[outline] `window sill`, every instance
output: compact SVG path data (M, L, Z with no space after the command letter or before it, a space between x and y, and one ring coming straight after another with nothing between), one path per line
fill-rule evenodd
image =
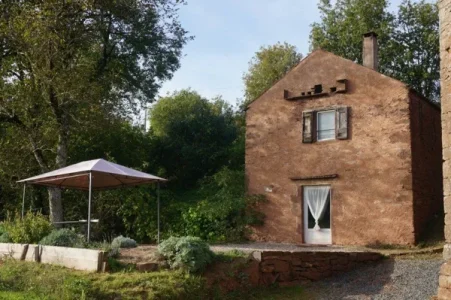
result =
M330 138L332 139L328 139L316 140L316 142L326 142L335 141L338 139L334 138Z

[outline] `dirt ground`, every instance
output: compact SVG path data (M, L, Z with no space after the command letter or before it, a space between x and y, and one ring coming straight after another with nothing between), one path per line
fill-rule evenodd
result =
M155 262L159 260L156 255L157 247L156 245L142 245L136 248L125 249L121 249L120 254L119 260L124 263L131 264L135 264L147 262Z

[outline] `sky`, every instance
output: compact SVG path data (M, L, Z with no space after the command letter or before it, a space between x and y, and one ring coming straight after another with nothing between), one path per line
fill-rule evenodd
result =
M219 95L232 104L236 104L237 100L243 97L244 89L242 78L248 67L248 63L261 46L271 45L280 42L287 42L297 47L298 51L305 56L309 51L309 41L310 25L314 22L319 21L319 12L317 8L317 0L188 0L188 3L180 8L179 19L182 25L195 38L185 46L180 68L171 80L164 83L159 96L163 96L176 90L190 88L198 92L203 96L209 99ZM390 10L395 11L402 0L390 0Z

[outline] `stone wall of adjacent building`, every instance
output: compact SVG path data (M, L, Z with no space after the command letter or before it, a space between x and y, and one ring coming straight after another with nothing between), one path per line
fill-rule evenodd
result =
M448 243L451 243L451 49L451 0L439 0L440 32L440 47L441 69L441 97L442 121L443 161L444 159L443 168L444 200L445 206L445 237Z
M447 262L442 265L440 272L439 281L438 299L442 300L446 300L451 299L451 262Z
M451 192L451 49L451 0L438 0L439 7L440 33L440 47L441 69L441 98L442 120L443 165L443 180L444 198L445 220L445 228L444 228L447 245L445 245L444 258L451 259ZM440 273L438 299L451 299L451 266L449 261L442 266Z
M246 119L247 124L246 141L246 175L248 192L252 194L264 194L268 201L259 208L267 216L264 226L256 227L253 239L261 241L296 243L304 243L302 186L326 184L331 186L332 243L341 245L392 244L415 244L417 236L415 224L424 224L430 216L425 214L414 220L411 129L410 116L410 97L408 88L400 82L327 52L319 50L314 52L259 98L248 107ZM302 115L304 111L338 107L348 106L349 139L335 140L308 144L302 142ZM337 85L339 79L348 79L348 89L346 93L337 93L314 98L291 101L284 99L284 90L297 95L320 83L326 90ZM319 178L308 180L293 180L293 178L315 177ZM320 178L330 174L337 174L335 178ZM437 178L424 178L431 182ZM440 149L435 153L440 158ZM434 113L439 117L440 111ZM422 130L430 130L423 126ZM424 106L425 111L430 108Z

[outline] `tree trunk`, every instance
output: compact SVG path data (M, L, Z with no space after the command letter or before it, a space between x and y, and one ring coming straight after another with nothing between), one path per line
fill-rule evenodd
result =
M58 141L57 145L55 162L57 168L62 168L67 166L67 150L69 130L69 126L67 116L62 108L59 103L57 95L53 86L51 84L49 87L49 101L52 108L58 124ZM59 222L63 221L63 209L61 195L61 188L49 188L48 191L49 197L50 220L53 222ZM53 63L50 59L49 64L50 70L53 70ZM60 227L60 224L55 226Z
M61 188L48 188L49 197L50 219L53 222L60 222L64 221L62 201L61 192ZM63 120L59 133L57 148L56 157L56 164L57 168L62 168L67 166L67 155L68 133L68 128L67 124L63 118ZM60 227L62 225L55 225L56 227Z
M63 221L63 210L61 194L61 189L57 188L48 188L49 202L49 208L50 218L51 222L59 222ZM65 167L67 164L67 132L68 131L64 132L66 128L62 128L60 131L57 148L56 162L56 166L59 168ZM49 172L49 169L42 153L38 148L36 144L31 135L29 135L29 140L32 147L35 158L39 165L42 173ZM56 227L60 227L60 225L56 225Z
M49 202L50 216L50 220L52 223L55 222L62 222L63 220L63 210L62 206L61 189L57 188L48 188ZM61 227L61 225L55 225L57 228Z

